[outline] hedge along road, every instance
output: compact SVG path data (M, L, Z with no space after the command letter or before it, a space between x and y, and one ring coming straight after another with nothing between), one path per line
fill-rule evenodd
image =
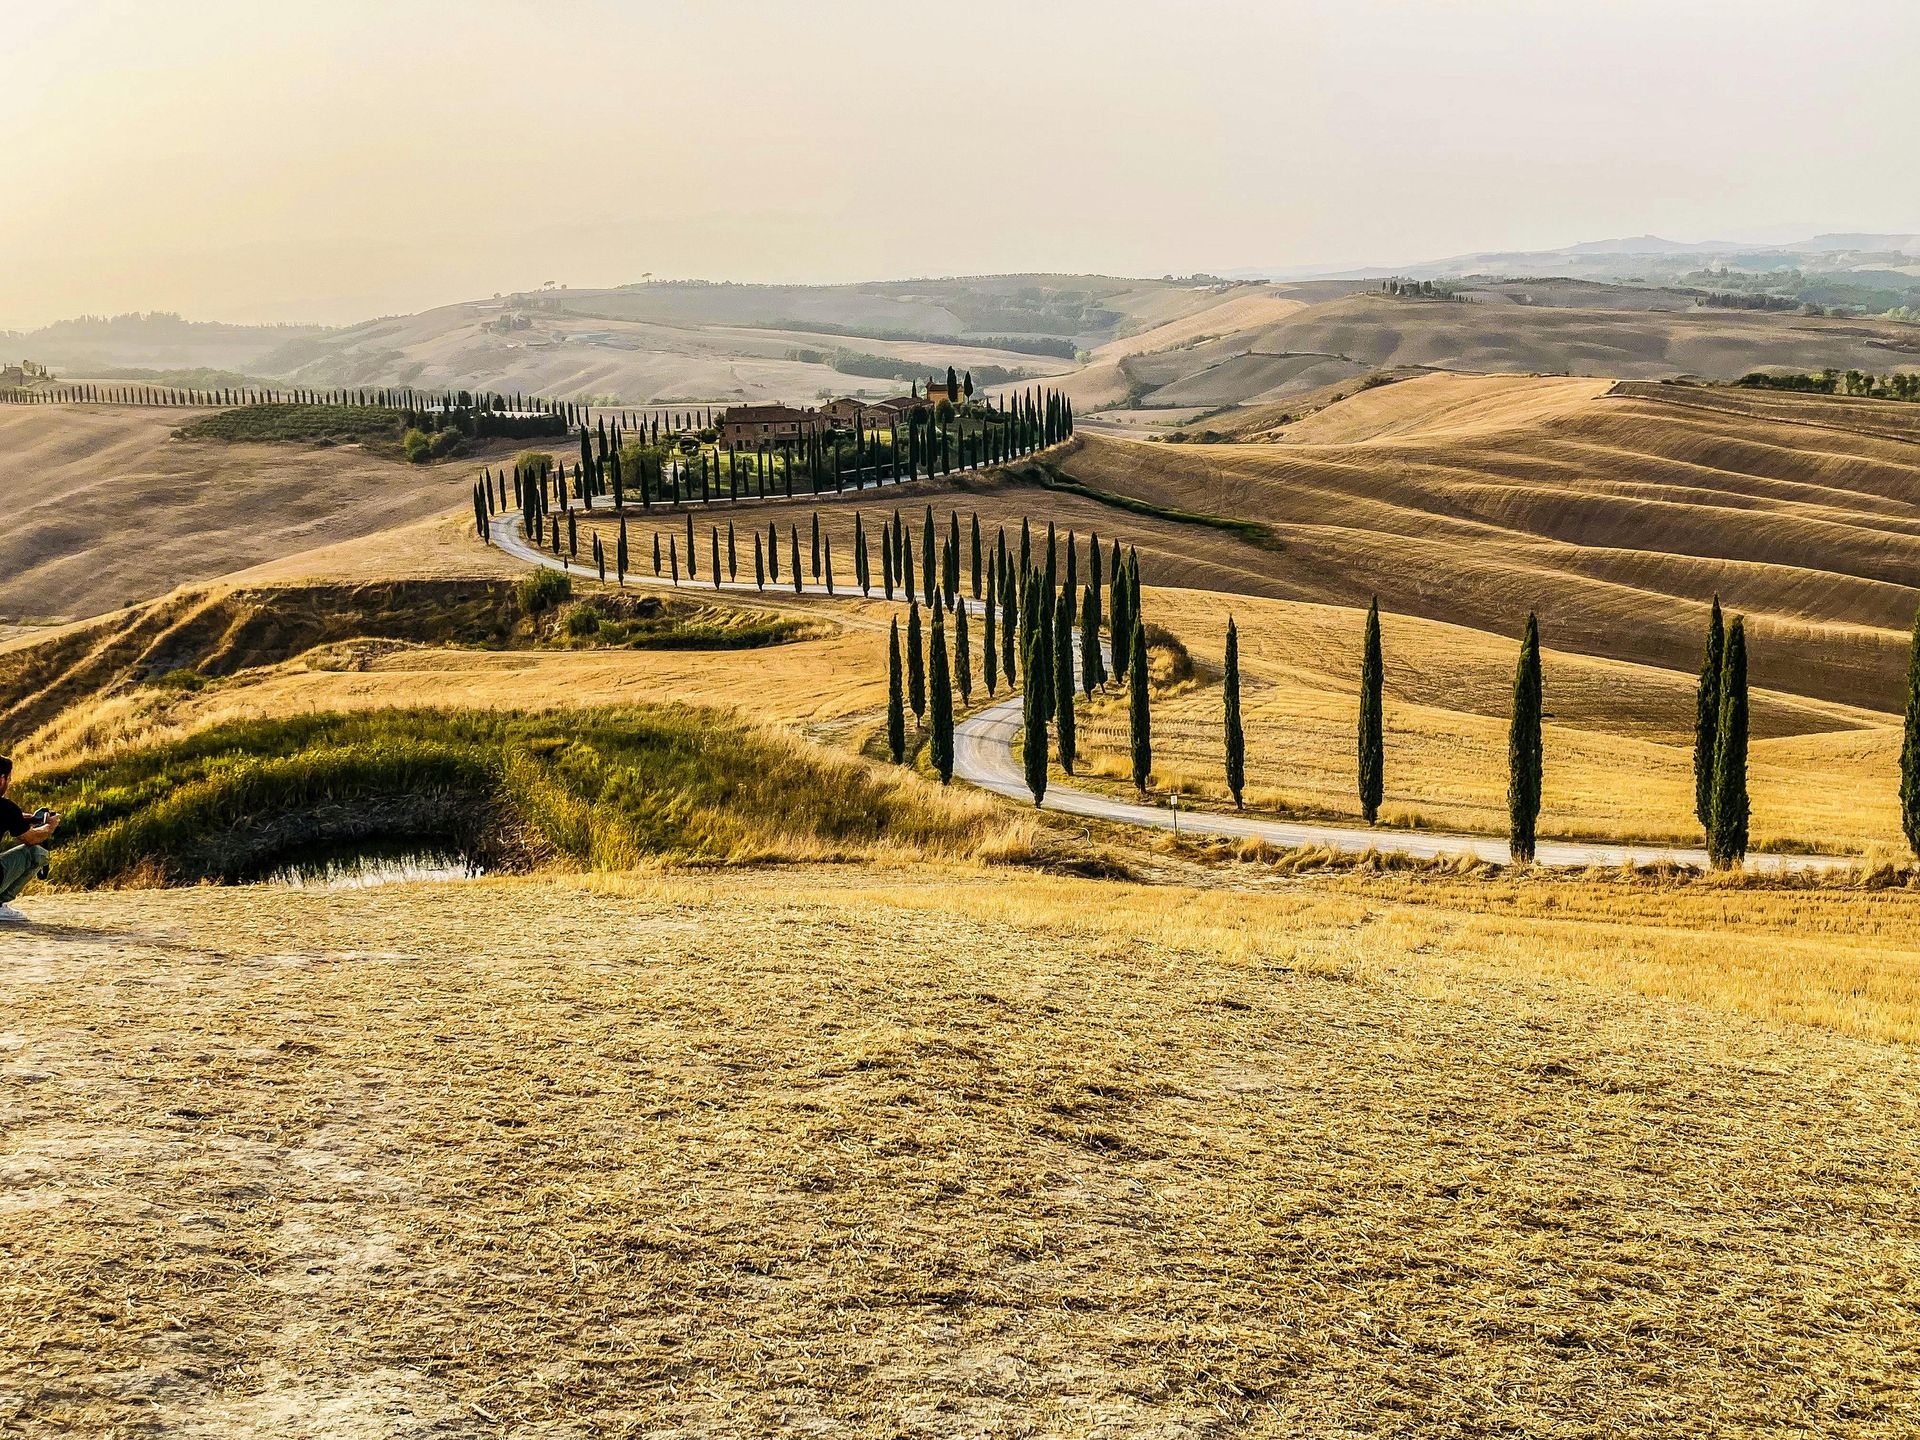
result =
M1042 808L1090 819L1238 839L1263 840L1279 848L1322 847L1350 856L1374 852L1426 859L1466 856L1494 864L1510 863L1509 847L1501 839L1459 833L1387 829L1274 819L1229 812L1183 811L1097 794L1049 780ZM1012 748L1024 725L1019 692L955 720L955 777L1020 804L1033 802ZM1536 863L1548 867L1599 868L1668 864L1708 868L1709 856L1700 848L1542 840L1537 841ZM591 577L595 568L545 553L524 539L518 513L506 512L490 520L491 539L503 551L535 565ZM1746 869L1763 874L1842 871L1857 862L1842 856L1756 853L1747 856ZM761 594L750 581L689 580L678 587L659 577L629 574L628 583L687 592L709 589ZM766 587L773 594L829 595L824 584L803 584L798 593L790 581ZM836 587L834 598L863 598L857 588ZM985 613L981 602L967 600L970 613ZM655 514L678 516L679 512L664 509Z

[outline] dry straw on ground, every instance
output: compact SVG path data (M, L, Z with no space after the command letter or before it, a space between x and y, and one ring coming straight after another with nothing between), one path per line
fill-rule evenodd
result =
M20 1006L3 1040L11 1093L0 1224L4 1415L23 1433L283 1435L758 1435L793 1427L859 1435L1911 1434L1920 1412L1916 1071L1911 1048L1664 996L1659 957L1728 958L1789 988L1828 946L1874 961L1882 1004L1881 1034L1914 1024L1913 899L1795 897L1776 912L1742 897L1374 878L1247 896L939 870L407 886L352 895L221 891L49 898L8 956Z

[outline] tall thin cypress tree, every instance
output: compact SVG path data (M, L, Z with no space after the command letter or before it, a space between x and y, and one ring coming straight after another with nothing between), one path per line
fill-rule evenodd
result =
M1041 691L1042 715L1049 720L1053 718L1056 706L1053 682L1056 668L1054 661L1054 605L1051 591L1044 578L1036 577L1034 584L1038 591L1038 600L1035 610L1035 662L1029 672L1028 685Z
M971 516L971 589L973 598L979 600L982 596L982 545L980 521L976 510Z
M730 519L727 525L727 576L730 582L737 579L737 555L735 531L733 523Z
M1054 646L1054 670L1052 690L1057 749L1063 771L1072 776L1076 755L1076 735L1074 705L1074 656L1072 633L1075 609L1071 593L1063 589L1058 598L1053 624Z
M766 549L769 579L775 583L779 581L779 563L777 525L769 520L766 541Z
M919 604L915 601L910 601L907 643L908 701L917 723L925 716L927 700Z
M913 575L913 558L910 538L902 531L900 541L901 559L898 566L898 574L910 603L917 599Z
M996 622L998 617L998 570L990 564L988 572L983 617L982 663L985 685L990 698L997 694L998 646Z
M892 545L883 540L882 549L884 595L887 600L892 601L894 594L894 561Z
M1748 730L1747 655L1743 618L1736 614L1728 627L1721 676L1714 772L1714 800L1708 836L1709 859L1718 868L1729 868L1745 860L1749 838L1750 804L1747 785Z
M690 578L697 578L697 567L695 559L695 540L691 510L685 515L686 525L686 543L685 548L687 559L688 574Z
M1129 666L1129 710L1132 777L1137 789L1144 795L1151 772L1151 747L1147 657L1144 627L1136 618L1132 627Z
M629 567L629 538L626 518L623 513L620 518L616 550L616 567L618 583L624 588L625 575Z
M970 704L972 676L968 614L966 604L960 603L955 610L953 661L955 683L963 704Z
M1037 697L1030 684L1022 697L1023 719L1023 769L1026 782L1037 809L1042 804L1048 777L1046 720L1039 710Z
M1714 756L1718 731L1720 673L1724 660L1725 637L1723 615L1719 598L1716 593L1711 609L1697 692L1694 763L1696 816L1704 831L1711 826L1713 798Z
M1508 800L1510 825L1510 857L1515 864L1530 864L1535 857L1537 821L1541 802L1543 776L1542 708L1543 696L1537 616L1529 612L1515 672L1510 723Z
M942 784L950 783L953 766L953 711L944 623L937 603L931 617L930 671L929 680L931 719L930 758Z
M766 577L762 540L757 527L754 532L754 565L756 590L764 593Z
M793 588L796 594L802 593L803 579L801 571L797 532L797 525L790 524L790 556Z
M906 740L902 688L902 668L898 616L891 618L888 657L888 684L887 729L889 750L895 764L904 761ZM756 553L758 549L758 536L756 531Z
M1110 612L1109 623L1113 676L1116 681L1125 681L1130 659L1130 641L1133 622L1128 610L1129 594L1117 544L1113 549L1116 565L1110 590Z
M822 575L822 561L819 516L817 510L811 514L811 577L818 582Z
M922 591L930 602L940 583L937 571L938 567L934 516L932 507L929 503L925 508L923 525L921 557L922 565Z
M1102 682L1102 668L1100 656L1100 616L1098 591L1091 581L1084 587L1080 617L1080 675L1083 691L1088 698Z
M1916 858L1920 858L1920 612L1917 611L1910 650L1900 771L1900 799L1904 833Z
M1223 721L1226 782L1237 809L1242 807L1242 795L1244 784L1244 738L1241 714L1240 679L1237 631L1234 621L1230 615L1226 636L1223 675Z
M720 589L722 582L719 537L717 527L710 527L710 556L712 576L712 582L715 589Z
M661 574L662 562L659 531L654 531L652 539L652 568L656 578Z
M1370 604L1366 620L1360 684L1358 739L1358 790L1363 817L1369 825L1376 821L1383 796L1384 755L1383 714L1383 663L1377 596Z
M1003 547L998 575L1002 623L1001 628L1001 667L1009 687L1017 683L1018 675L1016 666L1017 628L1019 620L1016 584Z

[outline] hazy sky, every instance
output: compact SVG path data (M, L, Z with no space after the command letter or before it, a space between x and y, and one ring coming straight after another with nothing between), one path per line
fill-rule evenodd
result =
M804 281L1028 270L1124 273L1399 261L1649 232L1680 239L1777 238L1821 228L1920 232L1913 144L1920 2L1401 0L1017 0L676 4L605 0L194 0L190 5L6 0L0 72L0 327L25 327L83 312L173 308L196 318L347 321L554 281L583 286L662 276Z

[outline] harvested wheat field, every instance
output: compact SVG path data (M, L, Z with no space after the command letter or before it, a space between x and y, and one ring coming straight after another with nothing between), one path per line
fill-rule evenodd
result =
M1920 586L1920 446L1888 425L1889 402L1824 402L1817 417L1777 403L1751 414L1700 404L1686 387L1644 387L1615 396L1606 381L1434 375L1362 391L1287 428L1284 443L1169 447L1082 436L1060 468L1087 487L1158 506L1257 524L1265 549L1213 529L1185 566L1142 548L1148 581L1362 605L1377 592L1384 608L1487 630L1515 631L1529 607L1567 649L1689 670L1713 594L1749 617L1755 684L1877 709L1894 705ZM1256 578L1238 585L1217 581L1228 568ZM1850 412L1855 429L1836 423L1837 411Z
M206 580L287 554L375 533L445 511L460 493L451 467L413 465L369 454L355 446L316 448L296 445L175 440L173 430L208 412L188 409L62 405L0 408L0 450L20 482L9 525L0 539L0 620L46 622L91 616L154 597L188 581Z
M1223 768L1221 668L1228 615L1239 628L1249 807L1297 815L1358 818L1353 745L1364 615L1352 609L1185 590L1146 589L1145 615L1180 639L1193 665L1177 677L1171 655L1159 655L1153 707L1153 790L1180 790L1184 803L1230 804ZM1541 833L1566 838L1699 844L1693 772L1695 678L1682 672L1563 652L1549 631L1544 659L1546 760ZM1386 796L1381 823L1499 835L1507 827L1508 725L1517 639L1389 613L1382 618L1386 713ZM1899 717L1779 692L1753 692L1750 779L1756 849L1905 853L1898 806ZM1076 726L1080 757L1074 780L1132 795L1126 695L1114 687L1080 706Z
M825 870L453 884L333 894L246 889L51 897L6 960L22 1002L0 1042L15 1100L5 1121L0 1412L21 1433L249 1435L758 1435L789 1428L873 1436L1481 1433L1906 1436L1920 1421L1916 1083L1914 900L1903 896L1360 879L1254 894L1156 889L985 872Z

